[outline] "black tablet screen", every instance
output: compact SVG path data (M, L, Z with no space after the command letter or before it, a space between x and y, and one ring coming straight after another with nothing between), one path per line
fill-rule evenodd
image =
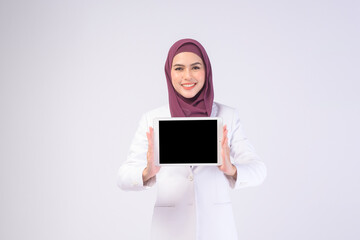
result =
M159 120L159 164L216 164L218 155L217 144L217 120Z

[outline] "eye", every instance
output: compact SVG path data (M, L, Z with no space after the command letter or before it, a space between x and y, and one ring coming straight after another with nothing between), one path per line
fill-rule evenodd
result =
M173 70L178 71L180 71L184 68L180 67L177 67Z
M193 69L195 70L199 70L201 68L198 66L194 66Z

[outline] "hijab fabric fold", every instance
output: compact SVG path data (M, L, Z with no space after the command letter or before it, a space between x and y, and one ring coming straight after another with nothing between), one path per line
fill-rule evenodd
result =
M206 52L204 48L200 43L195 40L191 39L181 39L173 44L168 53L165 65L165 73L167 81L169 98L169 103L171 115L173 117L207 117L211 116L211 114L214 96L213 88L212 75L212 71L210 61ZM175 90L172 84L171 75L171 71L173 59L177 54L182 52L191 52L198 55L202 59L205 66L205 82L203 87L195 97L191 98L185 98Z

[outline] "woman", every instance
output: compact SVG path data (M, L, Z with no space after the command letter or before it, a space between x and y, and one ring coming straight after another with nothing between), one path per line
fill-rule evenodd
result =
M151 231L151 239L185 239L228 240L237 239L237 233L234 221L232 206L228 190L261 184L266 176L266 167L259 159L242 130L237 111L230 107L214 102L214 98L211 66L207 53L200 43L192 39L183 39L178 41L170 48L165 65L165 72L167 81L169 97L169 104L146 113L142 116L138 129L132 142L127 160L120 168L118 174L118 184L121 189L128 190L143 190L157 185L157 198L154 209ZM224 123L221 155L222 159L222 165L218 167L210 166L193 166L159 167L154 164L153 151L153 118L158 117L171 117L221 117ZM196 146L196 140L190 144Z

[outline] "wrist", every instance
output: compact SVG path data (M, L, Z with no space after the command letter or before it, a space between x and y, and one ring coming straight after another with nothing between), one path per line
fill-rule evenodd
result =
M147 167L143 170L142 175L143 181L146 182L150 177L148 175L148 168Z
M237 168L232 164L231 166L231 170L226 173L225 174L232 177L236 177L235 176L237 172Z

